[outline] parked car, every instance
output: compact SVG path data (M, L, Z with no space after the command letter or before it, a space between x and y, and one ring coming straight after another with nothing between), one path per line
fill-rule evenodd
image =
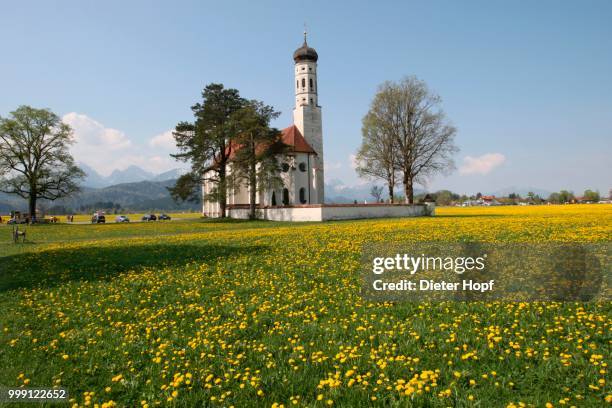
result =
M120 215L116 217L115 222L120 223L129 223L130 221L128 217L124 215Z
M94 224L105 223L105 215L100 213L96 213L92 216L91 223Z
M144 221L156 221L157 219L157 217L153 214L145 214L142 218L141 220Z
M158 219L161 220L171 220L171 217L169 215L165 214L161 214Z

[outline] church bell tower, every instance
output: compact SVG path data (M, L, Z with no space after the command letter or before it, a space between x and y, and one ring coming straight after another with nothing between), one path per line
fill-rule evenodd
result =
M294 85L295 93L295 107L293 113L293 120L294 124L317 154L312 167L311 190L314 196L312 202L319 203L324 203L324 170L321 109L318 103L317 65L318 55L314 48L309 47L307 43L306 32L304 31L304 44L294 52L293 57L295 63L294 67L295 79Z

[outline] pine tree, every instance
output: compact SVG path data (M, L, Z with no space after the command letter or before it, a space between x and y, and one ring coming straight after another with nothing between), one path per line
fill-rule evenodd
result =
M249 191L250 219L256 218L256 197L257 191L276 188L281 182L280 175L280 163L277 157L284 152L286 147L280 138L280 133L278 129L270 127L270 121L278 117L280 113L274 110L274 108L259 101L252 100L232 117L236 135L232 140L236 147L234 156L231 161L233 175L238 183L244 182Z

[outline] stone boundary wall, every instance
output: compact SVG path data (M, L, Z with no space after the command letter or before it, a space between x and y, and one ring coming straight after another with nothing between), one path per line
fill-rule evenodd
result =
M262 219L276 221L290 221L305 222L309 221L316 222L334 220L364 219L375 218L391 218L408 217L431 216L435 214L435 205L432 203L414 205L398 204L343 204L290 206L284 207L261 207L257 209L257 218ZM241 219L249 219L249 206L238 205L228 207L228 216L232 218Z

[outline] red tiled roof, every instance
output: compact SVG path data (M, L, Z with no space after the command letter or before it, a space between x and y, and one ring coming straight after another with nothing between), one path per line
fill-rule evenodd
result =
M295 125L293 125L286 128L281 131L281 140L287 145L291 146L293 152L310 153L317 154L315 150L308 144L299 130Z
M281 139L284 144L288 145L291 152L302 153L308 153L317 154L315 150L309 145L299 130L294 124L281 131L280 136ZM232 140L226 148L226 155L228 155L228 159L231 160L235 158L236 153L242 146ZM212 167L216 167L219 159L217 156ZM259 145L257 149L259 150Z

